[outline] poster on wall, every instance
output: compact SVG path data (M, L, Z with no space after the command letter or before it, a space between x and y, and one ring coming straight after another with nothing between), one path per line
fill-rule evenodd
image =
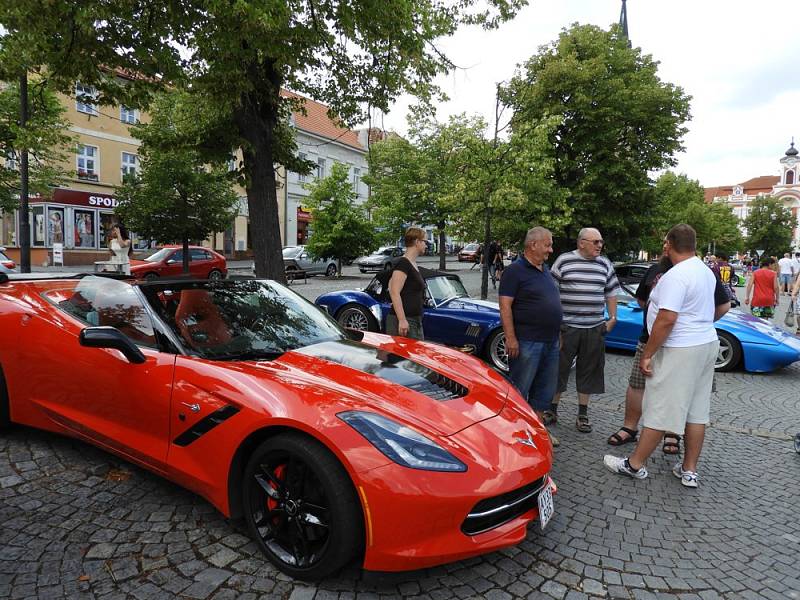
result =
M95 213L91 211L74 210L74 244L76 248L91 248L95 247L94 230L95 232Z
M36 206L31 210L33 231L32 242L32 246L45 246L45 237L46 233L44 209L44 206Z
M64 243L64 213L63 209L57 208L48 208L48 233L49 245Z

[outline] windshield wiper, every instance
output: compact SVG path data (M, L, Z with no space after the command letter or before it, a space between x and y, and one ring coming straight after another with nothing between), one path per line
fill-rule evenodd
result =
M282 356L286 351L277 350L254 350L208 355L207 358L214 360L273 360Z

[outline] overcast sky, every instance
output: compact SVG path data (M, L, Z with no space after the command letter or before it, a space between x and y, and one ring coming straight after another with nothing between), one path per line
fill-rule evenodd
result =
M761 0L757 2L712 0L627 0L630 41L660 62L660 79L680 85L692 98L689 131L684 140L685 152L679 155L677 171L699 180L703 186L730 185L761 175L778 175L779 161L795 134L800 142L800 78L796 64L798 41L796 4L785 0ZM575 22L594 24L605 28L618 21L622 0L530 0L530 4L513 21L490 33L473 28L463 30L442 44L450 58L461 68L438 82L452 100L437 107L440 120L461 112L483 114L489 122L493 117L495 83L512 77L518 65L537 52L537 47L556 39L561 29ZM383 127L405 132L408 99L401 99L390 113L383 117Z

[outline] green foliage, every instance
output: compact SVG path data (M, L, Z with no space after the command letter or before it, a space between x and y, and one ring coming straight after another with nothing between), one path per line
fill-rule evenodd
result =
M185 118L196 100L188 95L175 92L160 96L154 105L151 123L134 125L133 135L143 141L139 151L142 171L115 190L119 203L116 211L127 227L138 232L141 236L154 239L161 243L183 242L206 239L212 232L226 229L234 218L238 200L232 188L231 176L224 162L226 156L207 152L201 145L190 142L193 132L198 132L203 120L203 111L194 112L195 119Z
M567 205L573 214L563 233L571 245L581 227L594 226L602 231L611 251L639 250L642 235L651 229L655 206L648 173L674 164L674 154L682 149L681 139L687 130L683 125L689 117L689 99L680 87L661 81L657 73L658 63L638 48L628 48L628 41L615 26L608 32L592 25L576 25L564 30L556 41L544 47L523 65L522 72L514 78L505 91L507 102L515 109L512 123L514 135L524 135L524 128L555 117L556 123L548 132L549 144L545 156L551 161L555 185L567 195Z
M689 179L685 174L678 175L668 170L659 177L654 187L653 192L656 203L651 227L642 238L642 249L652 253L660 254L664 236L671 227L680 223L687 223L697 231L697 250L705 252L709 247L719 253L733 254L742 248L742 238L738 224L738 220L727 205L718 203L709 204L705 202L703 189L698 181Z
M363 208L355 204L356 194L350 180L348 166L340 163L335 163L329 176L308 185L310 192L307 202L311 212L313 232L307 244L307 249L312 256L325 259L336 258L338 263L338 275L341 276L341 259L353 258L368 253L375 248L376 240L373 226L368 220Z
M61 165L67 160L67 151L75 140L67 132L68 123L63 117L64 110L52 90L41 79L34 79L29 84L29 116L26 129L19 126L20 104L19 85L13 82L0 90L0 209L11 210L19 206L20 176L18 169L21 151L27 148L29 157L29 195L38 193L46 195L69 174ZM15 167L10 169L5 159L11 159Z
M131 107L143 105L152 89L164 83L188 86L226 118L219 120L220 138L208 138L226 148L243 148L242 175L246 184L257 275L283 279L274 167L278 163L293 171L307 171L310 165L298 160L288 123L289 108L297 103L281 97L282 86L325 103L346 123L364 122L369 106L387 111L399 94L410 93L428 102L438 92L433 80L454 66L438 47L439 39L451 35L462 23L491 28L513 17L527 0L384 0L377 2L351 2L347 0L287 0L279 3L260 0L154 0L146 3L115 0L85 4L63 0L28 0L0 3L0 23L7 29L0 52L0 75L40 65L68 90L76 80L99 87L103 100L124 98ZM107 75L117 67L137 75L135 82L123 82Z
M781 199L767 196L755 198L751 204L743 224L747 231L747 247L751 254L755 256L755 250L762 249L769 256L780 256L791 249L792 231L795 221L790 209L785 207Z

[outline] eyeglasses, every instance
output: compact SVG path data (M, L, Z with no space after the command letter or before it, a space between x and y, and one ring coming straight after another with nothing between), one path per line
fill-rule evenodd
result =
M604 245L604 241L601 239L592 240L584 238L583 237L582 241L586 241L593 244L597 246L601 246Z

